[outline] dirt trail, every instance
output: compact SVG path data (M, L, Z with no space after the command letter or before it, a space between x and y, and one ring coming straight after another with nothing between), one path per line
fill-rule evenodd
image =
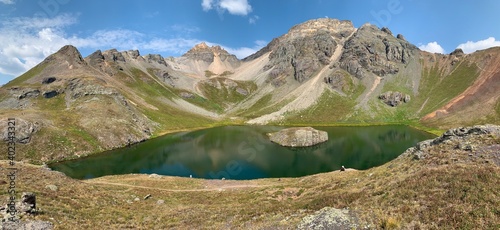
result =
M231 185L220 185L217 187L204 188L194 189L169 189L153 187L126 184L118 183L103 181L86 181L83 183L94 184L98 184L109 185L126 187L130 188L149 189L162 191L175 192L190 192L211 191L218 191L230 189L235 189L256 188L267 187L274 186L272 185L251 185L247 184Z
M382 79L381 77L376 77L376 78L373 83L372 87L370 89L366 94L361 101L359 105L365 105L369 99L369 97L374 91L378 86L380 83Z

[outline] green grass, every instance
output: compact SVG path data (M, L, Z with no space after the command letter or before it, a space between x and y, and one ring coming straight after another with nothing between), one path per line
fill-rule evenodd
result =
M160 97L164 97L169 99L175 97L176 95L163 85L159 83L146 73L141 70L134 68L131 69L132 76L136 82L127 83L127 86L138 90L135 91L141 93L145 100L149 102L154 102L156 98ZM119 73L125 75L124 77L129 77L121 72Z
M409 95L413 98L414 94L412 88L408 86L407 82L408 76L403 76L397 75L390 81L386 81L382 90L382 93L387 91L400 92Z
M39 64L20 76L10 81L6 84L3 86L6 87L21 86L25 85L24 82L32 78L37 75L38 75L47 67L46 63L41 63Z
M427 102L419 115L425 115L443 106L470 86L478 76L479 72L477 66L468 62L464 61L457 65L451 74L447 76L442 76L442 70L438 69L437 64L429 69L424 69L419 89L419 96L412 98L410 104L412 112L416 113L425 102L427 99Z
M233 72L229 71L224 71L223 73L219 74L220 77L224 77L234 74Z
M324 91L316 103L308 108L299 112L293 114L289 114L285 115L286 119L282 123L289 124L310 124L314 125L321 124L330 124L344 120L346 116L352 112L355 105L355 102L350 98L341 96L335 93L328 91Z
M39 97L35 99L35 101L37 105L41 110L58 112L63 110L67 107L66 106L64 95L60 94L56 96L51 98L44 98L43 96L39 96Z
M178 95L183 92L189 93L193 95L193 98L183 98L183 100L190 102L190 103L214 112L219 113L219 114L224 112L224 108L222 107L218 104L212 101L202 97L195 93L189 92L191 91L177 89L173 89L174 92Z
M207 77L208 78L213 76L216 75L216 74L208 70L205 70L205 77Z
M210 80L213 83L217 82L221 85L221 89L219 89L214 86L210 85L210 83L206 82L199 84L200 89L203 95L210 101L216 104L222 108L228 108L230 104L235 104L240 102L247 98L249 95L257 89L256 83L249 81L233 81L238 85L232 89L228 87L224 84L225 78L215 78ZM237 87L244 89L248 92L248 95L243 95L237 92L236 89Z
M79 127L75 126L68 128L68 131L72 133L72 134L81 138L92 146L92 149L98 149L100 148L100 144L98 142L96 138L91 135L83 129Z
M267 106L268 106L272 99L272 94L270 93L268 94L267 94L255 102L252 106L247 109L240 111L236 114L239 116L242 116L249 119L257 117L261 114L260 111L261 110Z

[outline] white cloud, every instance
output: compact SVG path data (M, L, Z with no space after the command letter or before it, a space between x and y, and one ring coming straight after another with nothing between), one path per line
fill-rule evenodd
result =
M463 50L466 54L474 52L478 50L481 50L497 46L500 46L500 41L497 41L494 37L490 37L486 39L474 42L472 41L468 41L465 43L461 44L456 48L459 48Z
M69 44L73 45L80 49L106 49L111 47L121 50L138 49L145 52L150 52L154 53L165 52L176 54L182 54L201 41L196 39L176 38L165 39L147 35L136 31L123 29L115 30L101 30L86 36L69 35L65 33L66 29L77 22L77 17L70 15L64 14L53 18L41 18L37 17L31 18L22 17L18 18L13 18L0 22L0 65L0 76L5 75L18 76L41 62L43 59L59 50L63 46ZM191 31L196 32L196 28ZM0 81L6 81L1 78Z
M0 61L0 82L5 82L21 74L35 66L48 56L56 52L62 47L69 44L76 46L79 49L87 49L91 50L115 48L119 50L139 49L143 54L152 53L167 53L176 55L180 55L202 41L189 37L189 33L198 31L198 28L192 28L186 33L187 27L179 26L172 26L172 30L176 30L185 36L171 38L157 37L142 33L137 31L124 29L110 30L101 30L85 36L67 34L68 28L77 23L77 17L73 15L62 14L53 18L42 18L38 17L30 18L12 18L0 23ZM254 53L266 45L265 41L257 40L253 47L229 47L221 45L226 50L241 59ZM10 78L6 80L3 78Z
M425 45L420 45L418 48L424 51L430 52L433 53L439 53L444 54L445 52L445 50L436 42L431 42Z
M202 4L201 4L204 11L208 11L214 9L215 7L219 13L223 13L227 10L230 14L237 15L245 16L247 15L252 11L252 7L251 6L248 2L248 0L202 0Z
M190 26L179 24L175 24L170 27L171 30L184 35L187 35L200 32L202 30L198 27L194 26Z
M14 0L0 0L0 3L7 4L14 4L15 3Z
M249 18L249 23L252 24L256 24L256 23L259 18L259 16L255 15Z
M211 0L202 0L202 7L204 11L208 11L212 9L213 7L213 2L215 1Z

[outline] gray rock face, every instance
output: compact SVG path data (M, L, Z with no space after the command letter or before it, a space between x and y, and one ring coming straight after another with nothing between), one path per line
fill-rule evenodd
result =
M234 55L230 54L220 46L214 46L210 47L204 43L200 43L194 47L182 56L193 60L200 60L208 63L212 63L214 61L215 55L219 57L222 62L226 61L230 63L231 65L236 66L240 63L239 62L238 58Z
M403 103L408 103L411 99L410 95L404 94L400 92L395 92L389 91L379 95L379 99L383 101L386 104L390 106L395 107Z
M105 58L102 53L101 50L98 50L93 53L85 58L85 59L89 65L94 66L98 66L104 62Z
M355 29L350 21L341 21L334 19L324 19L311 20L293 27L284 35L271 41L268 45L260 50L256 53L244 59L245 61L249 60L253 60L271 51L269 58L270 62L262 69L265 71L272 69L269 75L269 80L273 86L277 87L286 83L289 77L293 76L293 80L303 82L310 78L312 74L326 65L330 65L330 59L334 52L340 40L350 35Z
M78 66L87 65L80 53L74 46L70 45L63 46L60 50L53 54L47 57L43 62L48 63L46 62L51 62L55 61L56 62L60 61L66 63L70 66L74 66L72 67Z
M11 92L12 94L16 94L18 95L17 97L18 99L33 98L37 97L40 95L40 91L37 89L32 89L26 88L28 89L21 89L23 90L16 89L12 89Z
M75 79L70 80L67 87L66 88L65 92L70 95L72 99L76 99L84 96L95 95L116 95L118 94L114 89L107 87L102 86L93 82L87 82L84 80L79 78L75 78Z
M133 59L137 59L140 55L140 54L138 50L130 50L125 52Z
M41 125L37 122L33 122L19 118L18 117L15 121L16 134L15 138L15 142L23 144L26 144L30 142L32 136L41 129ZM9 140L8 131L8 127L7 120L4 120L0 122L0 129L2 132L2 138L5 142Z
M348 84L346 81L346 79L342 73L335 72L330 75L331 76L325 77L324 78L324 82L330 86L331 88L347 93L346 91L349 90Z
M179 79L179 77L172 75L168 72L163 70L155 70L154 73L156 76L164 82L168 84L173 87L176 87L176 84Z
M364 78L367 74L372 73L378 76L384 76L390 74L394 74L399 72L398 64L407 64L413 59L418 48L400 37L400 39L395 38L388 29L380 30L375 26L367 24L361 27L346 43L344 47L345 49L340 60L340 67L356 77L360 79Z
M122 53L118 52L116 49L112 49L110 50L105 51L101 54L103 55L105 60L108 61L113 62L122 61L120 62L125 62L125 58L123 57Z
M324 131L317 130L310 127L300 127L296 128L292 128L284 129L278 132L273 133L269 133L268 135L271 141L283 146L292 147L303 147L312 146L324 142L328 141L328 133Z
M285 76L293 75L295 80L299 82L302 82L310 78L313 73L322 67L329 64L329 60L336 48L337 44L330 33L326 31L320 31L310 36L295 38L288 42L281 42L270 55L270 62L264 69L273 69L270 74L272 80Z
M167 64L164 58L159 54L149 54L144 57L147 62L152 63L156 63L161 64L167 66Z

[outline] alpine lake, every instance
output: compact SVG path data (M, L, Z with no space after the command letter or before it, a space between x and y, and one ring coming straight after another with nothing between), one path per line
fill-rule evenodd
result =
M435 137L434 135L414 128L402 125L387 125L383 126L337 127L313 127L328 132L329 141L310 147L301 147L297 148L283 147L269 140L267 133L278 131L287 127L277 126L225 126L192 131L169 134L130 146L101 153L78 159L49 164L50 168L64 173L70 177L78 179L87 179L109 175L129 174L136 173L212 179L227 179L244 180L262 178L298 177L337 170L342 166L362 170L381 165L397 157L407 149L421 141Z

